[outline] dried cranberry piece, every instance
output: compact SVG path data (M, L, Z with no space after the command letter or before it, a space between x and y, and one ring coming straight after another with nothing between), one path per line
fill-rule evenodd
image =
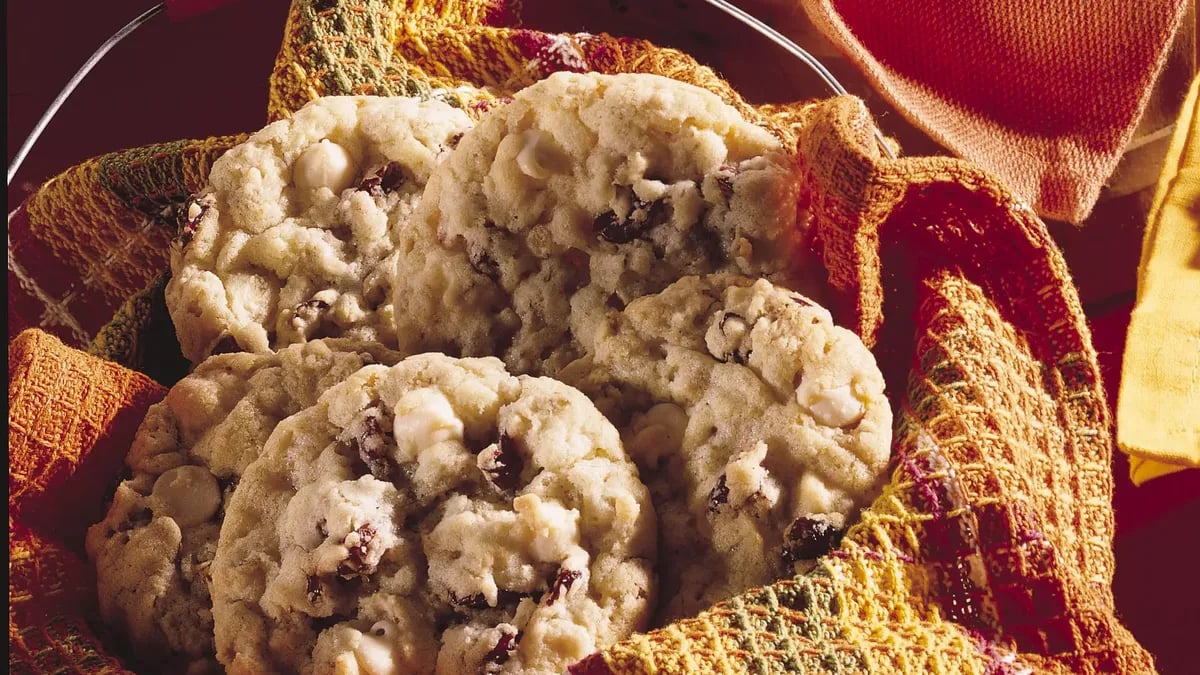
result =
M835 546L842 536L843 532L824 520L802 516L796 519L789 527L785 534L783 549L783 558L786 563L790 564L800 560L809 560L819 557Z
M593 224L594 231L602 238L612 243L623 244L634 240L647 229L660 223L664 212L662 201L647 202L635 197L630 214L623 221L612 211L605 212L596 217Z
M370 553L370 545L377 535L377 531L369 524L363 524L354 531L358 536L357 543L347 545L348 557L338 567L338 574L344 578L349 578L359 575L369 574L374 571L368 566L367 559Z
M548 604L551 604L567 593L575 581L582 577L582 573L580 571L568 569L560 567L553 581L550 586Z
M195 200L190 200L184 204L179 219L179 223L176 240L179 242L180 246L186 247L192 240L200 222L209 209L209 205L201 203ZM193 205L199 207L197 213L191 217L188 215L192 210Z
M382 185L382 180L380 176L376 175L363 179L360 183L357 188L358 191L366 192L374 196L382 194L381 183Z
M389 480L392 473L392 466L389 459L385 453L386 444L386 436L380 425L378 416L370 415L364 418L363 430L354 440L358 450L359 457L373 476L380 480Z
M356 189L369 193L373 196L378 196L398 190L404 183L406 176L403 166L398 162L393 161L388 163L374 175L363 180Z
M309 575L306 581L306 591L309 602L315 605L319 603L323 597L324 593L323 586L319 577L313 575Z
M636 229L620 222L614 211L607 211L596 217L593 223L593 229L600 237L610 242L618 244L627 243L635 239L638 233Z
M728 503L729 496L729 492L726 475L722 474L714 488L710 493L708 500L710 512L715 512L722 506Z
M660 224L665 214L663 201L652 201L648 202L634 197L632 211L627 219L644 227L643 228L655 225Z
M516 649L521 636L521 632L506 628L501 628L501 635L493 649L489 651L484 660L487 663L499 665L505 663Z
M482 594L475 594L464 597L459 597L453 590L449 590L449 595L451 604L457 607L475 609L484 609L490 607Z
M523 467L523 459L517 450L515 441L501 430L498 442L484 451L490 454L485 459L482 467L487 478L498 488L505 491L515 491L520 485L520 478Z
M406 179L405 171L402 165L398 162L389 162L383 169L380 174L381 182L381 186L385 192L393 192L399 189L404 183Z
M486 609L491 607L484 595L479 593L463 597L459 597L451 590L449 594L451 604L456 607L470 609ZM497 593L497 606L502 606L515 604L525 597L530 597L531 594L505 589L499 589Z

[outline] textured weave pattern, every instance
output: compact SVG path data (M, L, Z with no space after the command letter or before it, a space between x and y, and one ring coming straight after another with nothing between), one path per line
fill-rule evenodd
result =
M9 217L9 339L27 327L41 327L75 346L85 346L125 300L161 273L167 262L167 245L175 230L175 208L204 184L211 163L223 152L245 138L241 136L161 144L104 155L71 168L47 182Z
M10 672L65 673L123 672L115 659L106 653L85 621L96 604L91 572L82 561L82 540L86 526L103 515L105 493L119 472L135 431L148 407L162 398L166 391L143 375L64 346L57 338L36 329L21 333L9 346L9 540Z
M922 3L918 12L906 0L770 0L802 4L816 26L846 54L910 122L953 151L996 173L1046 217L1080 223L1089 214L1133 135L1188 2L1181 0L1027 2L1023 0L938 0Z
M477 111L554 69L663 73L711 89L797 147L804 174L804 199L814 218L819 248L835 290L834 314L864 337L880 361L899 412L891 481L862 519L811 574L745 593L694 618L634 637L573 667L581 673L729 672L1020 673L1030 670L1081 673L1153 671L1151 659L1114 617L1112 595L1111 431L1090 337L1062 258L1033 212L987 174L951 159L881 160L872 139L873 124L859 101L843 98L792 106L750 107L710 71L682 54L636 40L597 35L556 36L519 29L514 5L496 0L382 3L371 0L306 0L294 3L272 82L270 115L280 118L319 94L428 92ZM170 383L169 364L151 362L153 354L174 349L161 307L161 280L139 292L161 269L146 267L140 285L121 289L124 309L93 343L93 349ZM99 656L101 650L77 615L63 605L47 614L10 621L10 644L22 637L19 668L36 673L35 650ZM144 376L99 362L41 337L27 348L37 362L93 364L79 376L103 391L124 380L161 394ZM116 396L83 399L48 392L42 414L26 404L20 415L141 416L147 403ZM133 189L111 177L80 188L142 215L163 203L163 191ZM61 573L25 573L30 598L49 587L76 588L79 580L64 566ZM9 474L14 493L37 494L36 467ZM55 231L67 239L90 230L72 220ZM86 467L92 480L112 480L115 465L103 476ZM91 446L57 450L76 457ZM50 465L55 453L32 456Z

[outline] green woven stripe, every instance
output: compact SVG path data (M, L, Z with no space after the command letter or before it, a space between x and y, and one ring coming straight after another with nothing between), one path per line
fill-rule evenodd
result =
M866 669L864 657L857 649L850 647L838 619L839 609L833 580L819 567L808 575L796 577L792 584L778 584L753 590L731 599L727 604L731 612L713 617L716 623L725 617L729 628L736 630L740 648L748 654L753 671L761 673L790 672L812 672L843 673L862 672ZM793 612L801 614L801 620L789 620L785 614L794 616ZM754 612L754 608L766 608L765 616Z
M165 386L171 386L188 373L191 364L182 356L175 330L167 309L164 294L166 284L170 277L169 271L153 281L142 291L133 296L120 307L112 320L101 329L88 347L88 353L142 372Z
M300 42L311 46L310 63L305 65L308 71L322 74L321 86L324 95L346 95L366 90L379 95L430 96L430 88L427 83L392 63L393 48L386 18L392 15L391 3L384 0L367 0L356 2L344 0L308 0L300 5L304 26Z
M174 213L176 208L188 199L189 194L184 167L183 152L195 142L186 140L157 144L108 154L99 159L99 178L102 187L115 195L132 210L168 227L173 235L175 226Z

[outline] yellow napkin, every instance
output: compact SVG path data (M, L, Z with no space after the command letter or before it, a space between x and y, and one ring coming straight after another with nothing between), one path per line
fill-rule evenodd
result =
M1195 78L1181 112L1150 211L1139 268L1138 297L1128 330L1117 412L1117 436L1119 448L1130 455L1131 479L1135 485L1186 468L1200 468L1200 99L1200 77Z

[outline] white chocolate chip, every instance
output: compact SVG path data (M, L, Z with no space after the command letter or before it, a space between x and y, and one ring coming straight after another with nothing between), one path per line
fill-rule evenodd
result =
M543 132L536 130L526 130L522 135L523 146L516 158L516 162L521 172L528 176L542 181L552 175L552 170L548 167L546 143L542 141Z
M202 214L203 210L198 202L193 201L188 205L187 218L188 221L194 221Z
M379 621L374 624L368 632L364 634L355 649L355 657L361 673L365 675L396 675L399 671L393 651L393 646L397 641L397 631L395 625L387 621Z
M464 424L457 416L448 399L439 391L429 387L408 392L396 404L393 428L397 449L397 459L401 462L413 462L424 448L449 440L463 440Z
M356 169L350 154L341 146L326 139L305 148L295 162L293 172L293 181L296 186L303 189L311 189L328 188L336 194L350 186L356 174Z
M202 523L215 515L221 504L221 491L213 474L203 467L192 465L183 465L165 472L155 481L150 498L151 507L156 515L170 517L182 528Z
M814 386L809 386L803 381L797 389L797 401L811 413L819 423L826 426L842 428L852 426L862 419L865 412L864 406L854 395L849 385L844 385L829 389L821 389Z

